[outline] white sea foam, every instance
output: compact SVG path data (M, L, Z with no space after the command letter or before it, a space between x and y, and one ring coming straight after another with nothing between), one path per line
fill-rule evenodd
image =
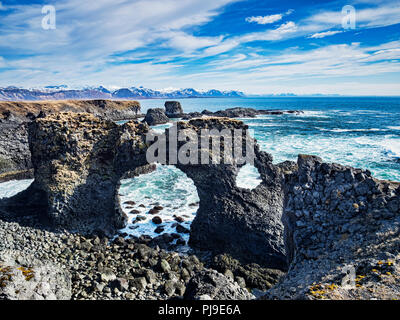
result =
M257 169L253 166L249 164L247 164L241 168L238 174L236 179L236 183L237 187L247 189L253 190L254 189L262 182L260 175Z
M11 180L11 181L0 183L0 199L3 198L8 198L13 196L25 190L30 186L33 181L34 180L18 180L20 181L15 180Z
M144 234L153 237L160 235L154 232L157 227L152 221L155 216L159 216L163 221L164 233L176 233L174 216L182 217L185 221L182 225L189 229L197 211L199 198L195 187L193 181L189 178L180 170L170 166L162 166L158 165L156 171L136 178L123 180L120 190L122 207L124 211L128 216L129 222L126 228L120 231L136 236ZM165 208L157 214L153 216L147 212L155 206L161 206ZM147 219L137 223L131 223L136 220L137 216L142 216ZM133 201L137 204L133 206L125 204L126 201ZM189 236L186 233L181 236L187 241ZM140 213L131 213L132 210L138 210Z

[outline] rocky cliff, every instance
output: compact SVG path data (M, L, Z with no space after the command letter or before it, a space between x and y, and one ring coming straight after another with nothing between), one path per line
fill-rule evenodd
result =
M145 154L146 148L144 136L148 130L147 125L132 121L120 126L111 121L101 119L89 114L69 113L60 113L37 119L29 125L29 139L33 165L35 173L35 181L28 189L10 200L5 205L7 210L20 214L26 214L32 211L38 213L51 222L55 226L85 233L100 230L108 234L114 232L125 225L125 217L120 207L118 194L119 182L124 173L132 168L136 168L146 164Z
M236 178L240 169L244 164L237 163L237 159L229 159L233 162L224 160L224 164L213 164L212 159L214 155L211 149L208 155L209 165L199 161L200 165L182 164L176 165L194 181L200 200L199 208L191 227L190 244L194 247L205 250L211 250L215 253L229 253L243 261L250 262L256 262L268 267L286 269L285 252L283 241L283 227L281 220L283 205L283 196L280 169L272 165L272 157L268 154L259 150L258 146L254 140L250 138L255 150L255 164L261 175L263 182L254 190L243 189L236 186ZM212 118L193 119L186 123L182 122L178 124L178 132L189 130L196 133L199 144L198 148L201 149L202 129L228 130L233 138L235 130L243 130L242 141L242 150L244 155L248 137L245 134L245 130L249 128L241 121L225 118ZM218 152L221 160L225 158L225 150L221 147Z
M50 113L69 112L84 112L116 121L117 120L136 119L140 112L140 103L136 101L124 101L102 100L61 100L57 101L12 102L0 101L0 119L18 118L24 121L31 120L41 112L48 114Z
M282 282L269 292L268 298L283 299L400 299L400 257L399 253L400 243L400 183L375 180L368 171L335 164L324 163L319 157L300 155L298 159L298 171L287 176L285 184L285 202L283 218L285 229L285 241L290 268L289 272Z
M118 192L119 182L125 173L147 164L145 135L149 130L147 125L131 121L120 127L110 121L99 119L90 114L60 113L37 119L29 125L29 139L33 165L35 172L35 181L26 191L6 201L2 205L6 210L19 214L37 213L57 227L88 233L99 231L111 233L124 226L125 218L120 208ZM212 163L213 150L209 149L210 165L176 165L194 181L200 198L200 207L191 231L191 244L198 248L210 250L216 253L228 252L244 261L257 262L269 267L286 268L283 239L283 227L281 220L283 197L281 190L281 177L279 171L272 166L272 157L256 149L256 164L263 177L263 184L253 192L236 187L235 180L241 166L232 159L231 163L221 165ZM224 118L203 118L179 123L178 128L179 132L188 130L201 141L202 129L236 130L248 128L240 121ZM247 137L243 134L243 147L245 147ZM165 164L171 164L169 159Z
M114 121L124 119L134 119L138 117L140 113L140 104L135 101L88 100L72 101L55 101L33 102L0 102L0 174L5 173L15 173L22 174L21 171L27 170L32 168L28 142L27 123L33 120L37 117L42 117L47 114L63 112L85 112Z
M200 206L190 232L190 244L194 247L216 253L228 253L242 261L258 263L265 266L283 269L289 266L288 272L278 285L269 291L266 299L400 299L400 187L399 183L374 179L369 171L323 162L319 157L300 155L297 163L287 162L274 166L271 155L262 151L255 143L255 164L263 182L252 191L236 187L236 176L242 165L234 159L223 164L175 164L195 182L200 199ZM1 203L2 208L18 214L39 213L58 227L89 233L97 230L111 234L124 225L125 221L119 204L118 189L120 179L127 172L147 164L146 153L151 144L146 144L145 135L150 130L146 124L132 121L120 126L89 114L63 113L37 119L29 125L29 140L36 180L27 191ZM234 130L247 128L241 121L225 118L205 118L177 123L177 131L201 142L202 129ZM207 159L217 155L223 158L225 149L208 150ZM243 146L250 139L245 136L241 137ZM167 157L164 164L173 164L172 159ZM171 128L166 131L168 138Z

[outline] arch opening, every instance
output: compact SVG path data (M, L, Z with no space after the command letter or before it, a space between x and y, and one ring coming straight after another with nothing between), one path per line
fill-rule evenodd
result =
M180 245L184 250L187 245L189 238L189 232L191 224L196 215L199 205L199 197L195 186L192 179L179 169L174 166L163 165L157 164L156 170L150 173L144 174L137 177L121 180L121 185L119 190L120 202L123 211L128 217L128 222L125 228L121 229L120 233L135 237L146 236L154 238L167 234L174 235L174 240L169 244L174 245Z
M240 169L236 177L236 186L240 188L245 189L253 190L262 183L262 179L259 172L257 168L250 164L247 164L240 168Z

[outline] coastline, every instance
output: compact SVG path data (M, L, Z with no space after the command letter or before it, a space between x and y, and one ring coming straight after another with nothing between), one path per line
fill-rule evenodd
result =
M238 294L237 299L255 299L242 291L243 287L260 290L264 292L284 277L282 270L267 268L235 260L223 254L214 256L205 250L191 249L188 255L178 251L170 250L171 237L164 235L154 239L145 236L124 238L128 235L122 233L111 242L102 235L94 235L87 237L64 230L55 231L47 227L34 216L16 217L2 211L1 226L2 238L6 239L2 245L3 250L21 250L28 255L32 252L43 260L62 266L70 265L68 271L72 278L71 298L76 299L165 299L185 296L188 300L196 297L185 295L186 289L205 282L204 273L210 275L211 269L217 270L220 283L231 287ZM281 284L268 292L266 298L270 299L299 298L303 299L342 298L346 293L333 290L337 296L328 294L324 288L331 282L320 283L320 290L309 289L310 285L302 289L303 282L289 274ZM398 194L400 184L370 178L370 173L329 163L333 175L349 171L355 176L362 173L364 181L371 181L372 194L389 188L393 194L383 195L385 203L393 203L398 206ZM370 256L349 256L350 261L375 266L379 261L372 256L379 253L382 248L382 242ZM282 163L275 170L283 170L285 179L296 179L296 164L288 162L285 167ZM303 215L298 215L297 211L290 219L296 219L289 223L291 229L315 226L307 220L302 220ZM386 264L388 260L394 267L389 270L393 275L397 275L398 258L394 252L381 260ZM385 287L380 287L376 294L382 294L382 297L397 297L398 291L391 292ZM374 218L377 225L384 220L397 219L390 206L388 216ZM369 239L370 229L364 225L364 220L353 222L354 226L361 225ZM297 286L301 289L297 295L287 295L289 287ZM376 284L374 278L368 278L368 285L373 288ZM308 274L308 270L298 270L301 279ZM340 190L341 180L334 180L334 186ZM219 222L215 225L219 230L224 227L224 222ZM358 187L359 181L350 179L346 183L353 183ZM353 241L352 236L354 231L350 231L347 239ZM315 167L325 168L326 164L319 164ZM75 261L73 252L77 254L79 260ZM277 180L272 185L277 186L281 183ZM363 297L361 293L350 298ZM329 279L339 276L335 272ZM311 181L316 182L318 190L319 179ZM319 209L306 211L316 213ZM339 255L343 257L348 254L343 252ZM354 209L353 200L348 199ZM314 168L314 164L308 164L310 168ZM288 189L292 185L286 182ZM312 292L324 291L324 294ZM335 228L328 227L330 232ZM306 173L313 177L314 173ZM97 259L103 255L105 259ZM310 269L315 267L309 263ZM275 167L272 163L267 166ZM202 220L207 219L203 214ZM297 165L302 168L301 162ZM128 275L125 270L130 270Z

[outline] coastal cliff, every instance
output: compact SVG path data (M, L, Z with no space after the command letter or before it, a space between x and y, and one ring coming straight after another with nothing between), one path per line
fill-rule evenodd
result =
M266 275L275 282L280 278L280 282L266 293L265 299L400 299L400 183L374 179L369 171L336 164L325 163L317 156L299 155L297 163L287 161L278 165L273 164L271 155L260 150L255 140L255 166L259 171L262 183L252 191L236 187L235 179L242 165L232 161L222 165L212 163L205 165L179 164L175 165L191 178L197 188L200 200L199 209L190 229L190 243L193 248L215 254L227 254L248 265L244 267L221 256L214 261L214 267L243 285L242 275L250 272L252 263L289 272L282 278L279 273L258 267L246 280L244 285L252 283L253 274L262 273L265 278L258 286L268 289ZM150 128L145 124L131 121L120 127L111 121L98 118L92 115L68 112L35 119L29 126L29 142L36 179L28 190L0 203L1 209L14 219L35 215L50 222L59 229L86 234L113 235L127 222L120 208L118 192L119 180L128 172L147 165L146 152L151 145L143 138ZM186 130L201 141L201 129L247 129L243 122L227 118L204 117L177 124L177 130L182 133ZM189 296L197 297L196 289L203 293L203 285L196 284L209 278L207 270L199 274L194 271L191 283L187 274L183 276L185 285L190 285ZM165 290L183 296L182 283L166 284ZM229 283L230 288L242 292L237 286L222 277L219 284ZM126 253L129 257L129 245L121 238L117 238L118 245L127 246ZM168 270L168 265L160 260L159 269ZM133 286L143 286L139 281L133 281ZM164 164L173 164L169 157ZM152 261L151 266L158 266L157 261ZM224 157L223 150L219 150L219 156ZM210 150L209 157L216 155ZM214 295L216 288L209 292ZM244 143L248 137L242 137Z
M10 102L0 101L0 181L16 177L25 177L30 178L33 174L28 170L32 168L31 158L28 141L27 123L39 117L43 117L49 114L64 112L87 112L99 117L114 121L125 119L137 119L140 115L140 106L139 102L133 101L90 100L61 100L59 101Z

